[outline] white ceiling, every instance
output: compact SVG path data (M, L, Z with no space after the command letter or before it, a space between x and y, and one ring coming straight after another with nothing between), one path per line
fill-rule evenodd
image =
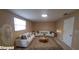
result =
M75 11L71 9L10 9L11 12L15 13L15 14L30 20L35 21L54 21L64 16L64 13L69 13ZM45 18L44 18L40 16L44 13L45 13L49 16Z

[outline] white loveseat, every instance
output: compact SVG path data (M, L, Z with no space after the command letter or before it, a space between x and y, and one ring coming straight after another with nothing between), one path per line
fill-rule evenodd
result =
M26 33L23 34L19 36L21 37L22 36L26 36L26 39L20 39L22 38L16 39L16 44L15 42L16 46L21 47L28 47L29 43L30 44L34 37L34 36L35 35L30 32Z

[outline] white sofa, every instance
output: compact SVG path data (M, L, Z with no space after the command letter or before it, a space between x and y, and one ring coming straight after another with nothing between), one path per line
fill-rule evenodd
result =
M20 34L20 38L22 35L26 36L27 39L20 39L22 38L16 39L16 44L15 42L16 46L21 47L28 47L29 43L30 44L34 37L34 34L27 32L29 33L25 33L21 35Z
M45 33L45 37L46 36L54 37L55 35L56 34L52 32L50 35L50 31L39 31L39 33L35 32L35 36L43 36Z
M31 33L33 32L28 32L20 35L21 38L22 35L26 36L27 39L17 39L15 44L17 45L15 46L24 47L28 47L28 46L31 42L35 36L43 36L45 33L45 36L55 37L53 36L56 34L52 33L50 35L50 31L39 31L39 33L35 32L35 34Z

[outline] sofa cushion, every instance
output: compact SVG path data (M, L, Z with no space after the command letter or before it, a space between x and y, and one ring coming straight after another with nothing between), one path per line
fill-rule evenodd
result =
M22 34L21 39L27 39L27 38L24 34L23 36Z
M20 47L27 47L29 43L25 38L24 40L20 40L20 45L19 43Z

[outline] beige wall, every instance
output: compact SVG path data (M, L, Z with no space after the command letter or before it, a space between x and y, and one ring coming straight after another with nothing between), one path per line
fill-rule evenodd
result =
M1 45L1 30L0 32L0 47Z
M31 31L31 21L28 21L27 19L27 24L26 28L27 26L26 30L22 31L19 31L15 32L14 29L14 17L22 18L23 20L23 18L15 15L5 10L0 10L0 28L2 28L3 25L7 24L11 26L13 30L14 37L13 38L15 41L15 38L19 36L19 35L28 31ZM1 40L1 33L0 34L0 42ZM13 43L14 43L14 42L13 41ZM1 32L1 30L0 31Z
M12 15L6 12L3 11L5 10L0 10L0 29L2 28L3 25L7 24L11 26L13 26L13 24L11 23L13 19ZM2 34L0 33L1 34L0 36L0 40L1 42L1 38ZM2 41L0 44L1 46ZM0 31L1 32L3 31L0 30ZM13 27L12 28L13 30Z
M63 28L64 20L60 20L56 22L58 23L57 24L56 28L58 29L56 29L58 36L57 34L57 39L62 40L63 40Z
M76 18L75 16L74 28L74 34L73 41L72 44L73 42L72 47L75 49L79 49L79 16L77 16Z
M54 22L32 22L32 30L35 31L44 31L42 30L49 31L55 31L56 29L56 23Z

